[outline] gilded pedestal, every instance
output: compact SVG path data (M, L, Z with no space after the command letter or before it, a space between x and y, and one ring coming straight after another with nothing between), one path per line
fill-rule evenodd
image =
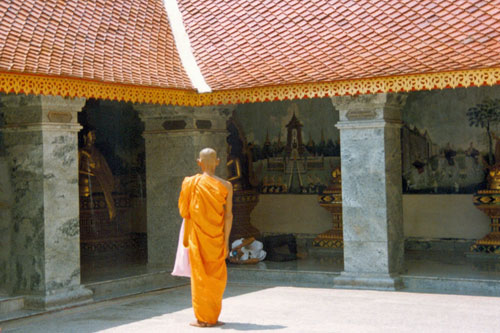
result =
M329 211L332 215L333 228L326 231L320 234L315 238L313 242L313 246L319 247L332 248L343 248L343 238L342 215L342 200L341 193L327 193L328 191L323 192L325 193L318 197L318 201L319 205Z
M343 234L342 211L342 200L341 177L340 169L337 169L332 172L333 181L329 188L324 191L323 194L319 195L318 200L319 205L329 211L332 215L333 228L326 231L318 235L313 242L313 246L328 248L334 248L343 249Z
M473 196L474 206L490 217L491 221L491 231L486 236L479 240L471 247L471 251L474 252L500 254L500 190L482 190Z
M235 190L233 197L233 225L231 230L230 243L237 239L244 238L254 237L256 238L260 236L260 231L250 223L250 215L252 211L258 203L258 193L254 190Z

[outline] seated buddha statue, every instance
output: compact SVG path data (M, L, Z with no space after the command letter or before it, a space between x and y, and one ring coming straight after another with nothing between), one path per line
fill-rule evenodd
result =
M79 150L79 179L80 195L87 197L91 196L94 192L103 192L110 220L113 220L116 215L116 209L112 195L115 185L114 177L104 157L95 146L96 136L95 131L91 130L84 137L84 147Z
M239 191L243 189L243 183L242 170L241 163L239 159L240 158L230 158L228 162L227 163L228 177L228 181L232 183L234 191Z

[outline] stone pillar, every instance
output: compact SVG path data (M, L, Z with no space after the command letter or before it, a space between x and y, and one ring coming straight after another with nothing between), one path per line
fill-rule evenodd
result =
M382 94L370 95L333 97L332 101L335 107L340 113L340 120L337 126L340 130L341 146L341 154L344 239L344 270L335 281L335 286L350 288L361 288L394 290L400 287L401 281L399 274L402 268L404 255L404 243L402 205L401 147L400 141L401 110L406 100L406 94Z
M0 131L0 242L1 246L0 255L0 296L9 294L11 290L10 285L10 281L9 266L11 258L10 248L12 232L11 208L13 201L12 195L10 173L4 147L2 134ZM0 129L3 125L2 120L0 117Z
M11 259L8 268L11 282L10 289L12 294L25 295L25 303L30 307L50 309L87 302L91 300L92 292L82 287L80 283L79 197L78 190L78 145L77 134L81 127L77 121L77 114L82 108L85 102L83 98L67 99L62 97L23 95L9 95L1 97L2 106L0 110L3 116L4 124L1 129L7 161L9 165L13 196L11 211L12 215L11 238L9 246Z
M218 153L221 163L217 171L219 176L225 178L226 174L227 144L226 140L227 136L226 122L234 107L229 106L219 107L193 107L165 106L145 104L134 106L145 124L144 136L145 140L146 160L147 221L148 255L148 263L158 265L173 265L178 242L179 231L182 220L178 212L178 198L183 178L200 172L196 162L200 150L206 147L214 148Z

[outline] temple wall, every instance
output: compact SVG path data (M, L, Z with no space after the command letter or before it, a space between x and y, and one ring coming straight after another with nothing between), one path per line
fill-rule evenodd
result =
M403 195L404 230L405 237L413 237L437 239L442 238L477 239L482 237L489 232L489 220L487 216L474 207L472 203L472 195L463 194L465 195Z
M403 194L472 194L484 186L484 166L482 162L483 158L487 159L489 151L489 140L486 128L471 126L471 120L467 111L490 98L500 98L500 86L478 87L413 92L408 95L407 102L402 112L404 125L402 132ZM491 133L500 134L500 122L491 122ZM496 141L492 135L493 152L494 154Z
M483 237L489 230L489 219L472 205L472 195L403 195L404 238L439 239L453 238L462 239L477 239ZM318 205L316 196L302 195L260 195L258 203L251 216L251 223L263 233L282 233L315 234L325 231L331 227L331 217L329 213Z
M406 239L462 239L471 240L483 237L489 231L489 219L472 205L472 194L484 185L484 166L481 160L488 155L488 136L485 128L470 126L467 110L488 98L500 98L500 85L491 87L463 88L414 92L409 94L401 113L404 126L402 131L403 203L404 234ZM261 194L259 203L252 214L252 224L263 232L277 232L305 234L316 234L330 227L329 215L317 204L315 195L285 195ZM268 130L272 142L278 132L278 125L283 125L290 115L285 112L287 107L295 101L259 103L238 106L236 116L242 124L248 141L261 144ZM297 102L299 120L304 123L304 133L317 143L322 129L327 128L324 136L337 138L335 126L338 120L337 110L332 110L320 99L312 99L305 102ZM336 117L329 119L317 110L333 112ZM500 128L500 122L492 124L492 130L498 135ZM493 139L493 152L495 147Z
M317 203L317 196L313 195L297 195L293 194L271 195L259 195L259 202L251 215L251 223L262 232L267 233L288 233L315 234L323 232L332 227L332 219L331 214Z

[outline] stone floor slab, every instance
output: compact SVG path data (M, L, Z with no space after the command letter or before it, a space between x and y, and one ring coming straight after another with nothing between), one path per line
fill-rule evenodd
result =
M270 287L230 284L226 290L221 319L227 325L211 329L210 332L220 331L225 332L250 331L257 332L275 331L288 332L497 332L500 323L500 317L492 310L500 307L500 298L490 297L427 294L415 293L287 287ZM187 325L193 319L189 287L187 286L117 300L104 302L13 322L3 326L2 333L11 332L82 332L200 332L199 328L193 328Z

